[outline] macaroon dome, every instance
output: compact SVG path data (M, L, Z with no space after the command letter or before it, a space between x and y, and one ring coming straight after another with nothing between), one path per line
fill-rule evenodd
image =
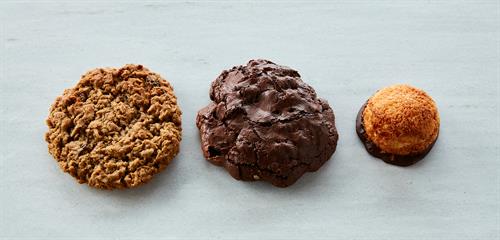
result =
M398 155L411 155L423 153L434 143L438 136L440 120L436 104L430 96L422 90L408 85L399 84L384 88L375 93L368 101L363 112L363 124L367 138L380 148L380 150L386 153Z

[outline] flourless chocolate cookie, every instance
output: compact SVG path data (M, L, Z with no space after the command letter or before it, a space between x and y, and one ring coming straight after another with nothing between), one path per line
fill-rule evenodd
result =
M49 151L58 162L62 170L69 173L81 183L86 183L93 187L105 189L128 188L138 186L149 181L153 175L164 169L179 151L179 144L181 140L181 112L179 108L171 85L157 74L152 72L140 65L126 65L120 69L108 68L102 68L91 70L84 75L75 87L65 90L62 96L58 97L52 105L47 122L49 129L45 137L48 144Z
M211 103L199 111L196 124L200 131L202 150L207 160L216 165L223 166L235 179L248 181L261 180L269 182L278 187L286 187L297 181L305 172L318 170L331 156L335 152L338 136L335 126L334 113L326 101L317 97L315 91L308 85L302 81L298 72L290 68L278 65L266 60L250 60L246 66L240 66L224 71L212 84L210 91Z
M421 90L407 85L394 85L382 89L369 99L361 108L356 119L356 131L360 139L369 153L387 163L400 166L408 166L413 164L424 158L430 151L434 145L439 135L439 115L435 104L431 97Z

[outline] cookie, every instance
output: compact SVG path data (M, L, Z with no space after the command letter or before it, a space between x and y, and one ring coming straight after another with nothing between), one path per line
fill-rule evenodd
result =
M49 129L45 136L50 154L57 160L61 169L76 178L79 183L86 183L93 187L103 189L114 189L136 187L151 180L152 176L165 168L179 151L179 146L181 139L181 113L171 85L159 75L150 71L141 65L126 65L120 69L108 68L100 68L92 70L83 75L75 87L65 90L62 96L58 97L53 104L46 122Z
M212 83L210 90L211 103L198 112L196 123L200 133L202 150L205 157L208 161L216 165L223 166L235 179L247 181L263 180L269 182L278 187L286 187L293 184L306 172L318 170L335 152L338 138L333 111L325 100L318 98L313 88L302 81L298 72L290 68L278 65L270 61L264 60L250 60L246 66L239 66L223 71L219 77Z
M356 120L356 130L367 151L372 155L383 160L387 163L400 166L408 166L413 164L424 158L434 145L438 137L439 132L440 120L436 104L430 96L422 90L406 85L394 85L382 89L377 92L361 107Z

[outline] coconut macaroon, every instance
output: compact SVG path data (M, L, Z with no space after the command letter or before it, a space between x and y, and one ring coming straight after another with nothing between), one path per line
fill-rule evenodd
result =
M394 85L382 89L375 93L361 108L358 114L356 124L356 128L358 135L364 144L368 152L372 155L381 159L390 164L401 166L406 166L411 165L422 159L430 151L438 137L440 121L438 111L435 103L429 95L420 89L407 85Z

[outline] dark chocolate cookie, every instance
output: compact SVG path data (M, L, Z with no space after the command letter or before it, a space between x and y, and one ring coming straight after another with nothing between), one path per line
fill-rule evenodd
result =
M290 68L278 65L266 60L250 60L246 66L238 66L222 72L220 76L213 82L210 91L211 103L199 111L196 124L200 131L202 150L207 160L216 165L223 166L235 179L248 181L261 180L269 182L278 187L286 187L297 181L305 172L318 170L331 156L335 152L338 136L335 126L334 113L326 101L317 97L314 89L302 81L298 72Z

